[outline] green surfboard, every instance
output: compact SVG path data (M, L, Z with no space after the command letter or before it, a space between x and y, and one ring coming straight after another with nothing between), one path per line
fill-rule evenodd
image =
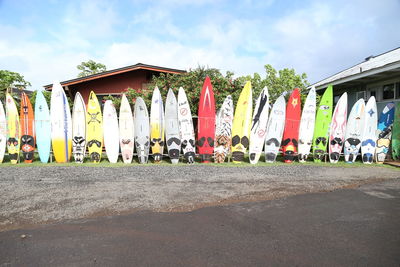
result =
M323 159L326 151L328 141L329 129L332 117L333 103L333 89L332 85L329 85L322 97L320 101L319 107L317 111L315 127L314 129L313 148L314 161L319 163Z
M398 160L400 160L400 102L396 104L395 111L395 116L392 131L392 153L393 159Z

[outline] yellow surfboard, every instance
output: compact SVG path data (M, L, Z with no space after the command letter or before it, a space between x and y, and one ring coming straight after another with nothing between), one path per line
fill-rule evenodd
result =
M232 159L234 163L239 163L243 161L245 153L249 146L249 140L252 118L252 91L251 82L247 81L239 97L237 104L233 121L232 130Z
M20 142L20 129L19 114L15 103L11 95L8 92L6 95L6 103L7 125L7 148L10 160L12 164L16 164L19 158Z
M155 162L161 161L164 148L164 112L163 101L158 87L155 87L152 98L151 108L150 121L151 134L150 139L152 154Z
M87 108L87 114L86 118L87 122L87 132L86 137L87 145L89 152L90 159L95 163L99 163L101 159L103 143L103 122L101 108L97 97L95 93L92 91L90 92Z
M52 146L54 155L56 162L60 163L64 163L69 161L71 155L72 149L72 122L70 110L68 100L62 87L59 82L54 81L52 89L51 98L50 114L52 133L51 135L52 139Z

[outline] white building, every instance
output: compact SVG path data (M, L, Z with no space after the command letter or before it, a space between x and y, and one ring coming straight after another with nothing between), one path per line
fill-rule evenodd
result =
M400 102L400 47L376 56L369 56L362 62L356 65L331 76L314 84L318 92L322 94L329 84L333 84L334 98L334 102L336 103L343 92L348 92L348 107L351 108L358 99L363 98L367 101L370 96L375 96L377 101L378 110L378 114L388 102Z

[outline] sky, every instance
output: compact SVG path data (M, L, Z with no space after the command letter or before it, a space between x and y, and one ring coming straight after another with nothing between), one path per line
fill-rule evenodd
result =
M293 68L299 73L306 73L311 84L363 61L367 56L380 54L400 46L400 0L347 0L327 1L305 0L301 1L247 0L240 1L228 0L132 0L128 1L98 0L64 1L0 0L0 68L20 73L32 84L31 91L57 80L62 81L75 78L79 72L77 65L90 59L105 64L108 70L140 63L187 70L201 65L219 69L223 72L232 71L237 76L259 73L265 77L264 65L270 64L276 69Z

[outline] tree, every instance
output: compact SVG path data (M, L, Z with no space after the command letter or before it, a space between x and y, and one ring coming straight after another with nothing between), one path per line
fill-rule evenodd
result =
M308 93L308 88L309 84L307 80L307 75L304 73L300 74L296 74L295 70L286 68L278 71L271 66L268 64L264 66L267 75L263 79L258 73L254 73L253 76L244 76L237 78L243 83L246 81L251 81L252 85L253 93L253 98L255 102L262 89L266 86L268 90L270 97L270 102L272 105L275 101L282 93L287 92L286 98L288 99L289 95L294 88L299 88L301 93L302 102L303 104Z
M7 70L0 70L0 99L4 99L7 90L14 89L14 88L23 89L29 86L32 86L30 82L26 81L22 75L18 73L9 71Z
M207 68L200 66L185 73L179 74L166 74L162 73L158 76L153 76L150 86L150 90L135 89L129 88L125 93L130 101L133 103L135 98L141 96L150 109L152 93L155 86L159 87L161 94L165 100L169 87L173 90L176 96L180 87L184 88L192 111L192 115L197 115L198 104L203 83L206 76L210 77L214 92L217 110L221 106L227 95L232 95L235 106L243 87L248 80L252 83L253 97L254 104L263 88L267 86L270 96L270 103L273 104L278 97L285 91L289 93L295 88L300 88L302 100L303 104L308 91L307 88L309 84L306 79L307 75L304 73L300 75L296 73L294 69L284 69L277 71L270 65L265 65L265 77L257 73L250 75L233 78L234 72L227 71L225 75L220 72L220 70L213 68ZM110 96L105 98L112 100L116 107L119 107L120 99L115 97ZM289 94L285 96L288 98Z
M233 97L234 101L238 99L242 85L235 80L233 78L234 73L229 71L224 75L218 69L212 68L206 68L202 66L198 66L197 68L182 74L160 74L160 76L154 76L152 80L153 84L158 86L162 94L165 98L170 87L174 92L177 95L179 87L183 87L186 93L191 109L193 115L197 115L198 104L202 87L206 76L209 76L212 84L217 108L221 106L226 96L230 94Z
M106 71L106 67L104 64L98 63L92 60L90 60L86 62L81 62L81 64L79 65L77 65L77 69L81 71L78 75L78 77L83 77L94 74L99 73Z

